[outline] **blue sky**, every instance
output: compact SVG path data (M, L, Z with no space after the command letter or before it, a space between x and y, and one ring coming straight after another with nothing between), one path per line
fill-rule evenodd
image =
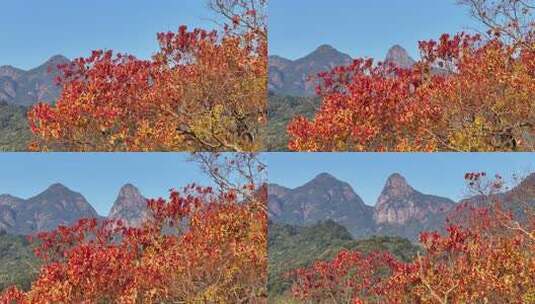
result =
M266 156L270 182L293 188L304 184L320 173L327 172L352 185L355 190L367 204L374 205L389 175L396 172L401 173L414 188L422 192L451 198L457 200L468 195L464 181L464 174L468 172L485 172L493 175L498 173L511 181L513 175L524 176L535 171L535 153L471 153L467 154L461 153L358 153L273 153Z
M80 192L97 211L100 215L106 215L117 196L120 187L127 183L131 183L137 186L146 198L168 197L168 190L172 188L180 188L192 182L207 184L208 180L195 163L189 162L189 153L0 153L0 166L2 173L0 177L0 194L6 193L23 198L28 198L42 192L52 184L58 181L74 191Z
M72 58L89 55L92 49L110 49L130 53L142 58L148 58L157 48L156 33L162 31L176 30L181 23L193 27L202 26L212 28L216 25L211 21L215 16L207 7L207 0L100 0L84 1L62 0L47 1L39 0L24 0L22 1L3 1L0 22L0 40L2 44L0 51L0 65L11 65L25 69L36 67L55 54L60 54Z
M437 38L443 33L453 33L478 27L471 17L467 9L456 4L456 0L343 0L270 0L268 9L269 15L270 53L293 59L301 57L309 53L322 44L330 44L342 51L356 57L364 56L383 59L388 49L395 44L399 44L406 48L413 57L418 57L417 41Z
M514 173L523 176L535 171L535 153L487 153L464 154L460 153L406 154L384 153L264 153L262 157L268 168L269 181L292 188L302 185L320 173L327 172L346 182L350 183L366 203L373 205L389 175L395 172L401 173L418 191L449 197L453 199L463 198L466 194L463 177L466 172L475 172L484 171L490 174L500 173L505 177L511 177ZM167 197L169 189L182 187L192 182L208 185L210 181L199 169L196 163L189 162L189 153L0 153L0 194L7 193L23 198L28 198L41 192L53 183L60 182L75 191L82 193L101 215L106 215L115 199L121 186L127 183L135 184L147 198Z

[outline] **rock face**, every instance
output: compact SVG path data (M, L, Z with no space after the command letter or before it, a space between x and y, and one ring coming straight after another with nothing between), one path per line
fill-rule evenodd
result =
M69 225L73 224L82 218L98 218L99 216L94 209L81 194L74 192L60 184L54 184L43 192L33 197L26 200L7 195L0 196L0 229L15 234L32 234L41 231L49 231L55 229L60 225Z
M424 194L413 189L407 182L405 178L398 174L393 174L388 179L383 190L376 203L374 211L375 233L382 235L394 235L412 239L417 239L421 231L439 231L443 229L446 218L448 214L455 206L455 202L449 199L432 195Z
M393 174L387 181L385 186L377 201L374 212L374 219L377 224L386 224L403 225L415 220L423 224L432 220L437 215L441 215L446 213L456 204L451 200L431 195L423 194L415 190L406 182L405 178L398 174Z
M362 200L353 190L349 184L338 180L334 177L326 173L322 173L309 182L302 186L294 189L289 189L278 186L271 190L275 186L271 185L268 195L270 219L275 223L280 223L304 226L312 225L321 221L332 220L346 227L353 235L358 236L372 232L368 229L373 226L373 212L372 208L364 204Z
M388 52L385 59L385 63L391 63L401 68L411 68L416 62L415 60L411 58L407 51L402 47L398 45L394 45Z
M314 77L321 72L330 70L337 66L351 64L352 58L348 55L343 53L328 45L322 45L310 54L294 61L278 56L269 56L269 76L268 89L277 94L284 95L307 96L315 95L315 88L317 83L309 78Z
M115 220L121 220L126 226L135 227L139 227L148 217L147 200L136 187L131 184L125 184L120 190L118 196L113 205L108 216L108 219Z
M55 84L55 79L59 74L58 65L70 63L68 59L60 55L56 55L40 66L32 70L26 71L9 66L0 66L0 101L2 101L23 106L27 106L32 105L38 102L47 102L51 103L56 101L60 94L61 89Z

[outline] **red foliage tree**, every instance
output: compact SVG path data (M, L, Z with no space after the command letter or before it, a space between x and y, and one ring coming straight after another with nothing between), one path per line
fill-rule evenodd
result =
M442 235L436 232L425 232L421 234L421 244L424 250L413 262L405 263L393 260L391 256L374 254L368 257L363 257L357 252L343 252L331 262L317 262L310 268L298 270L293 290L296 298L314 303L400 303L531 303L535 300L535 215L533 203L526 194L516 191L503 195L504 184L500 177L490 182L486 182L486 174L466 174L470 187L480 195L475 203L460 206L456 217L452 217L446 234ZM525 191L533 191L533 187Z
M126 227L119 221L99 221L95 219L85 219L70 227L59 227L56 231L39 233L36 254L44 261L39 276L26 293L11 287L0 298L1 303L265 303L267 278L267 220L266 205L267 193L265 186L246 183L236 190L231 183L225 192L193 184L180 191L171 190L169 199L152 199L147 202L151 216L139 227ZM255 155L241 155L233 159L238 169L247 162L252 165ZM211 169L222 158L210 158L206 163Z
M63 67L64 75L59 80L63 90L59 100L53 105L42 103L33 107L28 114L31 129L35 137L30 147L34 150L92 151L255 151L261 148L260 130L265 122L267 62L267 37L264 16L265 0L238 1L214 1L210 3L226 22L221 31L208 31L201 29L189 30L182 25L177 32L158 33L160 49L150 60L140 60L128 55L113 56L112 52L94 51L90 57L77 59L71 64Z
M320 74L321 84L317 91L323 99L322 105L312 120L302 117L295 118L287 127L290 136L289 149L294 150L319 151L483 151L530 150L534 149L535 119L535 78L533 74L533 59L535 55L533 44L507 44L498 38L483 40L479 35L471 36L463 33L453 36L443 35L438 42L432 40L420 43L422 59L411 68L401 69L382 63L374 65L372 60L356 59L351 66L336 68L329 72Z

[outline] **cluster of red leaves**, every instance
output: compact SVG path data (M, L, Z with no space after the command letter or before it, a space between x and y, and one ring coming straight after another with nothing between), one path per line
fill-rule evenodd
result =
M479 36L472 36L462 33L454 36L444 35L437 41L420 42L422 59L411 68L401 69L382 63L374 65L372 60L356 59L351 66L337 68L319 75L321 82L317 92L323 99L321 107L312 120L302 117L295 118L287 128L290 136L289 149L304 151L437 151L485 151L528 150L534 147L533 136L535 132L535 80L534 67L535 49L532 44L507 45L497 38L485 41Z
M367 299L381 293L386 279L400 263L390 253L373 253L369 255L364 255L359 252L343 250L331 261L317 261L310 268L298 269L292 273L295 282L292 288L292 293L297 299L311 301L315 303L328 303L334 300L343 303L361 303Z
M411 263L398 262L391 255L375 253L368 256L355 252L342 251L334 260L317 262L312 267L297 270L293 288L293 295L298 299L314 303L504 303L530 303L535 301L535 217L532 205L518 215L518 203L506 205L502 195L490 195L488 199L499 200L489 205L465 207L461 211L465 216L462 221L449 224L445 234L434 232L423 232L420 239L423 250ZM483 174L469 174L469 182L478 181L471 186L481 190ZM514 202L521 197L519 193L513 193L506 201Z
M55 105L41 103L33 107L28 114L31 129L35 138L30 148L34 150L89 151L228 151L254 151L260 148L260 129L265 122L267 62L267 40L262 26L248 28L239 23L227 26L221 32L198 29L190 31L182 25L177 32L158 33L160 51L149 60L141 60L120 54L115 56L110 52L94 51L90 57L77 59L71 64L63 67L63 77L58 81L64 90ZM237 11L245 16L234 16L243 22L251 22L257 15L250 10ZM224 2L220 5L225 8L236 4ZM242 4L255 5L256 0L252 0Z
M153 216L141 227L124 227L121 222L106 222L100 223L95 220L83 220L71 227L61 227L55 231L39 234L40 246L36 253L45 261L38 278L27 293L14 288L8 289L0 298L1 303L158 303L162 302L207 303L263 303L266 296L266 273L267 259L266 252L267 218L265 212L265 190L247 202L238 203L236 193L214 194L210 188L190 186L182 193L172 191L169 200L149 200L148 204Z

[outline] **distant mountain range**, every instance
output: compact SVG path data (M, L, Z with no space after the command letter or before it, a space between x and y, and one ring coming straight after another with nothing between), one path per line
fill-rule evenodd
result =
M306 96L310 96L315 95L316 82L310 80L311 75L313 77L323 71L328 71L337 66L346 65L352 63L352 56L341 52L329 45L322 45L305 57L295 60L291 60L278 56L269 56L269 74L268 89L273 93L279 95ZM394 45L388 52L384 61L406 68L412 66L416 61L409 56L407 51L399 45Z
M350 64L352 60L351 56L341 52L329 45L322 45L305 57L295 60L291 60L278 56L269 56L269 77L268 88L271 92L279 95L314 96L316 83L308 78L323 71L327 71L337 66ZM56 85L55 79L59 74L58 65L66 64L71 61L62 55L55 55L38 67L27 71L8 65L0 67L0 102L5 102L22 106L29 106L39 102L47 102L52 103L56 101L60 95L62 89ZM385 58L385 62L391 62L402 67L409 67L415 63L406 50L399 45L395 45L388 52Z
M365 204L349 184L339 180L327 173L322 173L309 182L294 189L290 189L273 183L268 187L269 203L268 210L270 219L273 223L306 226L314 225L322 221L331 220L345 227L356 238L366 238L376 235L398 236L412 240L417 240L420 232L432 230L442 230L446 218L455 210L459 203L447 198L422 193L411 187L404 177L396 173L389 177L374 207ZM503 194L528 193L528 201L535 201L535 172L513 189ZM482 200L475 196L460 203L476 204Z
M83 218L89 218L121 220L127 225L132 226L140 225L148 216L146 200L135 186L128 184L121 188L108 216L104 217L100 216L82 194L71 190L61 184L54 184L41 193L28 199L22 199L6 194L0 195L0 231L5 231L10 234L28 235L43 231L55 230L60 225L71 225Z
M56 101L60 94L61 90L56 84L55 80L59 73L58 65L66 64L70 62L65 56L57 55L52 57L47 61L41 65L33 69L27 71L10 66L0 66L0 102L5 102L22 106L29 106L39 102L45 102L52 103Z

